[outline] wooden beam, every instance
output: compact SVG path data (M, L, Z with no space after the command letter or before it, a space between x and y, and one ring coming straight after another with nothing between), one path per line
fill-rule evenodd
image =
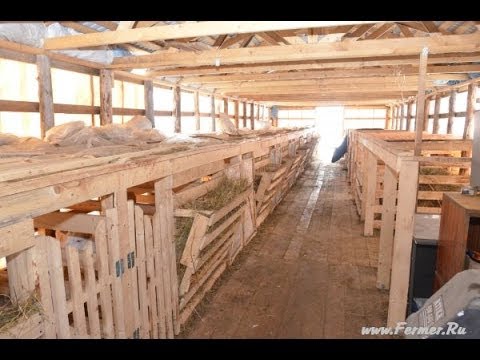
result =
M409 37L413 37L413 34L410 29L406 26L402 24L398 23L397 22L397 27L399 28L401 33L402 33L404 37L408 38Z
M430 107L431 97L427 97L424 102L425 105L424 106L425 111L424 112L423 131L427 131L428 130L430 115Z
M235 100L234 103L234 122L237 129L239 128L239 100Z
M438 28L437 27L434 23L433 21L422 21L423 24L430 34L431 33L435 33L439 32Z
M242 48L248 47L248 46L255 36L256 35L252 35L250 36L243 41L240 45L241 49Z
M251 129L253 130L255 129L255 125L254 110L254 104L253 101L250 105L250 115Z
M212 123L211 124L212 132L215 132L216 130L216 122L215 105L215 99L214 95L211 95L211 119Z
M389 23L383 25L373 32L365 37L366 40L376 39L380 37L390 30L391 28L395 26L395 24L389 24Z
M200 119L199 100L199 94L197 90L194 94L194 104L195 122L196 126L195 127L197 131L200 131Z
M358 26L356 30L350 33L347 33L344 37L344 38L353 39L351 40L355 39L355 40L361 37L372 28L376 24L366 24Z
M447 127L447 134L452 134L453 123L455 115L455 105L456 95L456 91L452 90L450 93L449 102L449 109Z
M259 32L316 27L326 27L355 24L372 23L368 21L247 21L202 21L204 22L187 23L132 29L120 29L114 32L105 32L94 34L76 35L52 38L45 40L44 48L52 50L87 47L92 46L107 45L145 41L167 40L231 34L255 33Z
M474 52L480 45L480 32L466 35L440 35L434 38L424 37L372 40L366 40L358 42L350 42L343 44L341 50L336 43L327 43L296 45L282 46L272 46L258 47L254 49L247 48L204 51L200 53L162 53L132 57L116 58L109 68L141 68L159 66L192 66L211 65L218 61L223 65L245 63L259 63L280 61L290 61L330 59L343 59L364 57L410 55L418 53L422 48L427 47L432 54L440 54L462 52ZM97 34L88 34L84 36Z
M218 35L212 47L217 48L218 48L222 45L225 40L227 36L226 34L222 35Z
M433 123L432 133L434 134L438 134L439 128L439 119L440 107L441 97L437 95L435 98L434 114Z
M425 94L425 83L427 64L428 60L429 48L425 47L422 51L420 55L420 61L419 65L420 73L418 83L418 90L416 110L416 132L414 152L415 156L421 156L421 147L423 127L424 118Z
M54 118L53 95L50 62L49 58L45 55L37 55L38 88L39 100L40 125L41 131L41 137L44 138L46 131L55 126Z
M219 48L220 49L225 49L238 43L247 39L252 35L249 34L237 34L225 40Z
M148 80L144 82L144 92L145 112L145 116L149 119L152 124L152 127L156 128L155 127L155 114L154 107L153 86L153 82L150 80Z
M173 112L175 119L175 133L180 133L181 131L181 88L177 85L174 89L174 103Z
M121 30L132 29L134 26L136 22L134 21L120 21L116 29L117 30Z
M223 112L228 115L229 113L228 98L224 98L223 101Z
M365 165L367 170L365 179L366 181L363 185L364 192L364 197L363 201L365 205L365 216L364 229L363 236L373 236L373 232L374 228L373 226L374 218L374 208L376 203L376 199L377 173L377 157L371 152L365 149L366 154L366 158Z
M411 131L411 123L412 115L413 101L408 101L407 106L407 112L406 125L406 129L407 131Z
M100 72L100 124L103 125L112 124L112 90L114 81L113 80L113 75L111 70L101 69Z
M247 105L246 101L243 101L243 127L246 128L247 126Z
M474 116L476 100L476 90L477 84L472 83L468 86L467 101L467 105L464 130L463 135L464 140L465 139L469 139L472 137L471 133L472 123Z

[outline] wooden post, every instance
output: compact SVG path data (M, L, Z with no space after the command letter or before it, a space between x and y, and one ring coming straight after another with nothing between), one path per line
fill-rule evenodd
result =
M234 105L234 120L235 126L238 130L239 126L239 100L235 100Z
M406 104L402 103L400 105L400 126L399 130L406 130L405 119L405 105Z
M411 101L410 100L407 104L407 110L406 125L406 129L407 131L411 131L411 126L412 112L413 102Z
M152 127L155 127L154 103L153 90L153 82L150 80L145 80L144 83L144 88L145 110L145 116L149 119L152 124Z
M245 100L243 103L243 127L246 128L247 126L247 104Z
M455 106L456 96L456 92L457 91L453 90L450 92L449 105L449 109L447 127L447 134L452 134L453 122L455 115Z
M392 253L394 236L397 190L397 177L395 171L385 165L383 198L381 228L380 231L379 248L376 286L380 289L389 289L390 285L390 281L392 257Z
M255 124L254 109L255 111L254 107L254 103L252 102L250 105L250 115L251 129L254 130L255 128Z
M213 94L212 93L211 100L211 117L212 125L211 123L212 132L215 132L216 130L216 122L215 105L215 98Z
M223 112L228 115L229 113L228 102L228 98L224 98Z
M200 120L199 101L199 93L200 92L196 91L194 93L194 112L196 128L197 131L200 131Z
M37 55L38 88L40 121L41 135L44 139L46 131L55 126L54 123L54 115L53 96L51 74L50 59L45 55Z
M435 98L434 114L433 123L432 133L434 134L438 134L439 128L439 119L440 105L441 99L440 95L437 95Z
M428 97L425 99L424 118L423 127L423 131L428 131L430 118L430 105L431 99L432 98Z
M180 133L181 131L181 90L179 86L174 87L174 103L173 114L175 118L175 133Z
M463 135L463 139L470 139L472 138L471 133L472 123L474 115L475 110L476 94L476 85L475 83L471 83L468 87L466 112L464 132Z
M391 129L392 127L392 106L388 106L386 113L385 124L385 129Z
M259 121L260 121L260 106L261 105L257 104L257 109L256 120Z
M394 105L392 108L392 129L395 130L397 129L397 114L398 110L397 105Z
M112 90L114 82L113 78L113 74L111 70L101 69L100 72L100 124L103 125L112 124Z
M424 128L425 101L425 84L427 67L428 57L428 48L424 47L420 55L419 74L418 90L416 112L416 134L414 148L414 156L420 156L421 152L422 133ZM427 113L428 115L428 108Z
M392 268L388 315L388 326L394 326L399 322L405 320L409 280L411 251L414 226L414 216L416 208L417 199L418 173L419 170L418 161L413 161L403 160L400 166L399 179L398 202L396 218Z
M365 177L366 181L363 186L365 193L364 199L365 209L364 236L373 236L373 232L374 212L376 196L377 174L377 159L375 155L370 151L365 149L366 155L366 161L365 165L368 170Z

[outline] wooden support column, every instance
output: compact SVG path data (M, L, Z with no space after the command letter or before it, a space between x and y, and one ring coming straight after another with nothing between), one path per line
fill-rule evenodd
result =
M411 126L412 112L413 102L411 101L410 100L407 104L406 124L406 129L407 131L411 131Z
M100 69L100 124L103 125L111 124L113 120L112 119L112 90L114 82L113 75L113 71L105 69Z
M234 120L235 126L238 130L239 126L239 100L235 100L234 105Z
M424 115L423 130L424 131L428 131L430 118L430 108L431 98L429 97L425 99Z
M246 101L244 102L243 103L243 127L246 128L247 126L247 105Z
M179 86L175 86L173 92L174 90L174 101L173 114L175 118L175 133L180 133L181 131L181 90Z
M254 104L253 101L250 105L250 115L251 129L253 130L255 129L255 125L254 108Z
M405 104L403 103L401 104L400 105L400 126L399 130L406 130L405 111Z
M228 104L228 98L224 98L223 112L228 115L229 114L228 111L229 111Z
M211 124L212 132L215 132L216 130L216 122L215 105L215 98L213 94L212 93L211 100L211 119L212 123Z
M437 95L435 98L434 114L433 123L432 133L434 134L438 134L439 130L439 121L440 105L441 99L440 95Z
M197 91L195 91L194 96L194 111L196 130L199 131L200 131L200 120L199 101L199 92Z
M257 104L257 109L256 120L259 121L260 121L260 104Z
M424 128L425 102L425 84L427 67L428 57L428 48L424 47L420 55L419 71L418 86L418 90L416 110L416 134L414 148L414 156L420 156L421 152L422 133ZM427 115L428 113L428 107L427 109Z
M144 86L145 108L145 116L149 119L152 124L152 127L155 127L154 103L153 90L153 83L151 80L147 80L145 81L144 82Z
M391 280L391 285L389 298L388 321L388 326L395 326L399 321L405 321L410 270L411 250L414 227L414 217L416 209L419 165L417 161L413 161L403 160L400 166L399 179L398 202L396 217Z
M476 85L477 84L473 83L468 86L467 101L465 124L463 135L463 139L470 139L472 138L471 133L472 123L474 116L476 97Z
M392 127L392 106L389 106L386 112L385 125L385 129L391 129Z
M363 184L363 188L365 193L364 199L365 209L364 236L373 236L373 232L374 228L373 226L374 220L374 211L376 200L377 171L377 157L371 152L365 149L366 155L366 162L365 166L368 171L366 171L366 183Z
M452 134L453 123L455 115L456 90L452 90L450 93L449 102L448 122L447 123L447 134Z
M378 261L376 286L380 289L389 289L390 285L391 268L392 260L392 254L394 238L395 219L397 190L397 176L394 170L385 165L384 180L383 202L382 209L382 216L380 233Z
M395 130L397 129L397 114L398 110L397 105L394 105L392 108L392 129Z
M50 60L46 55L37 55L38 88L39 104L40 121L41 133L41 137L44 138L47 131L51 128L55 126L54 121L53 93L52 86Z

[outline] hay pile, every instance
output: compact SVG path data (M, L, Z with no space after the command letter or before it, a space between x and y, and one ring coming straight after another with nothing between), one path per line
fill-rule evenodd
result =
M0 333L4 332L16 325L21 319L25 320L37 313L41 312L42 309L39 301L33 293L28 299L21 303L15 305L11 302L10 298L6 295L1 294L1 296L7 299L6 303L0 306Z

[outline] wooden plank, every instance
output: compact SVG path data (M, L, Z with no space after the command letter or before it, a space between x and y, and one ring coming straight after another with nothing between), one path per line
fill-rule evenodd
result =
M441 98L440 96L436 96L435 99L434 113L433 124L432 133L434 134L438 134L439 128L439 118L440 106Z
M52 295L53 309L55 316L56 329L57 333L57 338L61 339L70 338L71 336L67 308L65 285L60 244L58 240L49 236L45 236L43 241L45 241L45 246L47 249L47 254L51 291Z
M417 213L424 214L441 214L442 212L441 208L439 207L417 207Z
M22 319L22 321L16 325L7 329L0 334L0 340L8 339L12 340L25 339L37 339L46 337L47 338L51 338L53 337L48 337L45 331L44 326L45 321L44 320L42 314L36 313L26 319Z
M366 210L365 213L364 232L364 236L373 236L374 207L376 202L375 199L375 193L377 181L377 159L375 155L369 151L367 151L367 157L365 165L368 170L366 173L367 174L366 179L367 180L364 189L365 194L363 202L364 201Z
M455 109L456 95L456 91L453 90L450 92L449 103L447 129L447 134L452 134L453 123L455 115Z
M200 252L202 247L202 240L207 230L209 223L209 218L197 212L194 217L191 229L184 247L183 252L180 258L180 263L191 269L193 274L198 265L199 257Z
M181 88L177 85L174 89L174 98L173 115L175 119L175 125L174 129L175 133L180 133L181 131Z
M106 217L106 222L110 267L112 274L112 285L113 307L113 316L115 327L115 338L126 338L124 305L122 281L121 276L120 240L119 231L119 221L117 212L117 208L105 209Z
M198 131L200 131L201 126L200 125L200 119L199 100L199 93L197 90L194 94L194 103L195 129Z
M412 241L414 226L414 217L417 199L418 162L414 161L402 161L400 166L399 179L398 202L395 226L395 234L393 248L393 255L388 315L388 326L396 326L397 323L405 320L408 288L410 269L410 262Z
M140 313L140 338L144 339L149 338L149 331L148 300L147 283L146 260L145 235L144 216L141 207L135 206L134 210L135 212L135 227L136 259L136 265L138 273L138 294Z
M138 274L137 272L138 266L136 266L137 259L136 244L135 213L134 200L128 200L127 203L128 225L128 236L130 249L130 261L128 261L128 253L127 256L127 269L126 271L130 273L130 281L131 285L129 290L132 295L132 303L133 325L132 339L136 337L136 333L140 331L140 324L141 326L140 317L139 295Z
M148 80L144 82L144 97L145 111L145 115L151 122L153 127L155 128L155 114L154 107L153 86L153 82L149 80Z
M166 338L165 331L165 321L163 287L159 287L158 279L161 278L161 263L157 262L159 249L154 247L153 233L153 229L151 217L145 215L143 220L145 228L145 236L146 264L148 296L150 327L151 333L150 337L154 339L159 338ZM158 295L158 301L161 302L161 306L157 309L157 293Z
M36 236L35 241L36 245L34 249L34 260L36 272L38 275L38 280L40 292L40 300L43 311L43 321L45 333L45 338L50 339L56 339L55 317L52 299L52 293L49 274L47 248L45 236Z
M241 204L251 195L253 189L249 188L237 196L221 209L219 210L214 212L214 214L210 217L209 221L209 225L213 225L223 218L226 215L231 211Z
M422 133L424 128L425 98L425 81L428 56L430 50L428 47L424 47L421 52L420 57L420 63L419 65L420 71L418 83L418 91L416 109L416 117L415 121L416 127L416 135L415 140L414 155L418 157L421 153ZM428 114L428 107L427 112Z
M128 43L133 43L141 41L152 41L188 38L217 35L230 34L255 33L265 31L272 31L316 27L330 27L334 26L373 23L368 21L247 21L205 21L201 22L188 23L139 28L133 29L120 29L116 31L67 36L45 39L44 49L53 50L117 44Z
M255 128L254 108L254 104L253 101L250 105L250 117L251 129L254 130Z
M454 175L419 175L419 184L468 184L470 180L470 176Z
M336 43L325 43L283 46L264 46L253 49L247 48L203 51L199 54L191 53L162 53L132 57L117 58L108 68L144 68L158 66L193 66L210 65L215 63L215 59L220 58L222 65L245 63L256 63L286 61L340 59L382 56L414 55L419 53L426 46L431 54L467 52L473 52L476 48L471 44L477 44L480 39L479 33L465 35L456 35L440 36L425 38L421 37L369 40L345 43L340 50Z
M55 230L67 231L91 234L94 234L100 220L104 218L103 216L93 215L71 212L55 212L40 216L34 219L34 226L38 228L43 228Z
M243 103L243 118L242 116L243 122L243 128L246 128L247 126L247 103L245 100Z
M424 102L424 116L423 127L423 131L427 131L428 130L430 115L430 107L431 97L427 97Z
M392 258L392 253L394 236L397 190L397 177L395 171L386 166L384 176L384 182L382 216L380 231L379 250L376 286L380 289L389 289L390 285L390 281Z
M361 37L372 28L376 24L364 24L359 26L352 32L348 32L350 33L345 34L344 38L355 40Z
M89 332L90 338L99 339L101 338L100 322L99 317L98 305L97 282L96 284L93 250L93 241L88 241L85 248L80 252L85 268L85 287L87 294L87 306L88 316Z
M86 321L83 298L83 290L81 278L80 265L78 250L76 247L67 243L64 249L65 250L68 273L68 280L70 288L70 298L73 305L74 335L75 337L84 338L88 337L86 325Z
M100 72L100 124L103 125L112 124L112 90L114 81L112 71L105 69L101 69Z
M234 123L236 128L238 129L239 127L239 100L235 100L234 103Z
M216 131L216 122L215 105L215 99L213 94L211 97L211 131L214 132Z
M408 131L412 131L412 122L411 124L412 115L413 101L409 101L407 104L407 112L406 117L407 115L406 122L406 130Z
M476 100L476 84L471 83L468 87L467 100L467 107L465 120L465 124L463 133L463 137L464 139L468 139L472 138L472 124L474 116Z
M46 131L55 126L54 118L53 99L53 95L50 64L50 59L45 55L37 55L38 88L39 100L40 125L41 131L41 137L44 138Z
M113 306L109 265L109 256L107 248L108 244L106 229L106 221L102 219L98 224L95 233L96 258L98 266L98 280L100 287L100 307L102 315L102 332L101 337L109 339L114 338L115 335L114 330L112 304ZM114 267L111 271L112 275L115 276L115 270Z
M6 257L13 254L17 253L34 245L34 236L33 219L27 219L9 226L0 228L0 258Z

